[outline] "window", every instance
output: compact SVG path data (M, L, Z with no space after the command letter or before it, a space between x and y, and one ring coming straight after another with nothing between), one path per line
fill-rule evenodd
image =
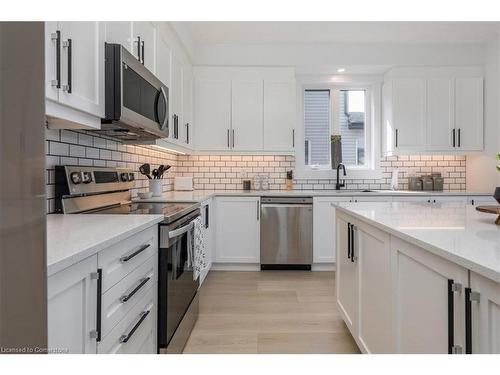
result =
M364 167L367 163L365 152L367 135L366 96L366 89L305 89L304 94L304 164L314 169L327 169L336 168L331 162L332 154L338 156L333 159L340 161L348 167ZM331 135L340 135L340 143L331 142Z

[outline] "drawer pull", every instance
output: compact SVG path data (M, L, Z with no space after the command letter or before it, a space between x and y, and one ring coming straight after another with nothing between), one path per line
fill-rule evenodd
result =
M145 311L141 312L140 317L140 319L138 321L130 331L129 333L123 335L119 338L119 342L122 343L127 343L130 338L132 337L135 332L139 327L145 319L150 312L150 310Z
M132 253L129 254L121 257L120 260L121 263L126 262L133 258L151 246L150 244L147 244L140 247L140 248Z
M150 280L150 277L145 277L147 278L142 278L139 283L130 293L122 295L120 298L120 302L125 303Z

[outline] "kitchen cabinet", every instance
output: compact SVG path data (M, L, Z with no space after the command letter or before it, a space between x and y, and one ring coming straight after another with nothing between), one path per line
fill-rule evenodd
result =
M275 81L270 79L264 81L264 140L263 149L271 151L294 151L296 139L295 134L296 100L296 93L295 82L291 81Z
M136 50L136 53L132 52L152 73L156 73L156 27L152 22L142 21L133 21L131 29L132 29L132 51Z
M471 339L466 346L466 352L476 354L500 354L500 284L485 278L471 271L470 274L470 287L465 291L466 305L466 331L467 337Z
M263 81L260 79L241 79L232 79L231 108L231 148L236 151L255 151L262 150L263 144Z
M335 217L336 211L333 205L339 202L347 202L352 198L348 197L313 197L313 263L335 263L336 259L336 244Z
M432 78L427 80L426 85L427 119L427 148L430 150L436 150L440 151L447 150L452 150L456 145L456 140L452 139L455 133L454 104L454 83L452 78L447 77L441 78Z
M481 205L496 205L497 203L493 196L468 196L467 199L467 203L474 206Z
M61 350L76 354L91 353L97 353L96 330L97 314L96 310L97 296L97 254L48 277L48 350Z
M359 299L358 288L358 264L355 258L351 258L351 244L352 234L351 227L352 221L346 216L337 214L336 231L337 240L336 245L337 259L336 280L337 304L344 321L352 335L356 339L358 332L358 303Z
M425 111L426 107L425 98L425 80L418 78L399 78L392 81L391 113L386 115L393 117L388 122L393 123L394 131L394 150L408 152L420 151L425 149L426 141L426 134Z
M230 150L231 108L231 80L228 78L216 78L198 78L195 83L196 89L195 97L196 107L196 115L195 119L196 127L196 136L198 149L205 150Z
M484 146L483 135L483 77L457 77L455 80L455 114L456 144L457 149L461 151L478 151L483 150Z
M393 352L392 334L393 322L391 308L392 304L391 283L391 258L390 235L364 223L359 222L354 225L353 234L354 234L351 247L354 251L355 263L358 262L359 302L359 314L358 341L364 353L384 353L388 354ZM353 252L351 249L351 258Z
M395 237L392 237L393 299L393 312L395 349L395 353L410 353L443 354L464 350L464 293L463 288L467 283L468 274L466 269Z
M216 203L215 253L215 262L220 263L260 263L260 197L218 197Z
M161 80L163 84L170 88L171 84L172 49L171 48L161 35L160 33L157 33L156 46L156 73L157 77Z
M47 115L54 118L67 120L73 123L72 128L79 128L76 124L80 123L82 128L100 128L100 120L104 115L104 45L105 29L102 22L47 22L45 31L46 35L46 53L45 57L46 71L46 97L49 101L46 106Z
M137 49L137 45L135 50L132 49L132 22L126 21L109 21L107 22L103 22L105 29L105 42L108 43L120 44L131 53L135 55L138 59Z
M189 146L193 143L193 134L194 130L193 117L193 76L192 67L189 65L184 65L182 69L182 133L181 142Z
M172 82L170 90L170 97L172 112L171 118L172 122L171 130L171 138L177 140L182 139L181 133L183 133L182 126L183 117L182 114L182 87L183 83L182 76L182 64L178 58L174 53L172 56Z

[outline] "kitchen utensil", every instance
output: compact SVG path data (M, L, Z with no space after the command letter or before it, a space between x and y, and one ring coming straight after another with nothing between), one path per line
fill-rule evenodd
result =
M144 164L139 167L139 169L140 173L148 177L148 179L151 179L150 172L150 165L147 163Z
M497 214L498 215L496 220L495 223L496 225L500 225L500 206L478 206L477 205L476 210L481 212L493 214Z
M153 193L151 192L138 192L138 195L140 199L148 199L152 197L153 195Z
M160 179L161 179L164 172L164 165L160 165L158 168L157 173L157 178Z
M153 177L153 179L158 179L158 169L154 169L152 173Z

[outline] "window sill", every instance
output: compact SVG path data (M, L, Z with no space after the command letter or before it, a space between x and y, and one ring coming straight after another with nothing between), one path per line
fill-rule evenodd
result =
M298 180L303 179L336 179L336 170L328 169L297 168L294 172L294 178ZM344 179L354 180L361 179L382 179L382 169L356 168L346 168L347 175L344 177L341 171L341 178Z

